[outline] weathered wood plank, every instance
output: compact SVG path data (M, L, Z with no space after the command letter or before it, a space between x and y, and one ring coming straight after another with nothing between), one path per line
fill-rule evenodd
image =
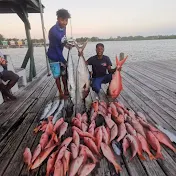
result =
M162 152L165 159L165 160L162 161L158 160L157 161L164 172L165 174L169 172L167 171L172 168L169 167L171 166L167 166L169 165L168 162L170 163L171 161L171 165L174 165L175 163L173 159L174 158L170 158L172 157L162 148ZM135 97L133 92L129 90L125 90L128 88L124 87L125 91L124 90L122 96L125 97L125 102L126 100L128 102L130 103L127 103L131 106L133 105L131 102L137 102L138 101L134 100L134 98ZM170 171L169 171L172 176L173 172L175 172L175 168L174 168ZM133 100L130 102L129 102L129 99L129 95L130 97L132 96L133 98L130 98L131 99ZM150 114L151 111L148 111L148 113L146 111L145 110L146 114L147 114L151 115ZM126 94L128 94L127 98L126 99ZM142 108L139 104L139 108L140 106L143 110L143 106ZM149 120L149 116L146 116L148 117L147 120L148 118ZM132 107L130 108L134 109ZM164 164L164 169L163 167ZM134 103L136 104L138 103ZM156 169L156 166L155 167ZM148 169L147 170L148 172ZM159 173L159 170L158 171Z
M36 88L37 90L38 85L40 85L45 79L47 82L45 75L46 75L45 70L41 75L41 76L33 80L28 86L21 90L20 88L20 93L19 91L17 95L18 99L15 102L11 101L5 103L0 106L0 112L1 124L3 123L2 119L5 117L2 117L8 113L6 112L10 113L8 112L14 113L28 97L33 93Z
M157 89L158 91L161 90L163 91L167 94L173 97L175 97L175 93L168 87L167 87L160 82L154 80L148 77L149 76L142 73L144 72L139 72L137 69L135 70L127 66L124 69L125 73L129 74L132 77L136 79L137 79L144 84L145 84L149 85L147 86L156 91ZM156 89L152 88L153 86L157 88Z
M165 78L175 83L176 82L176 78L174 76L174 71L169 71L171 70L166 69L166 65L164 68L159 67L152 63L152 64L148 62L145 62L145 64L140 62L138 62L134 65L137 67L139 67L145 70L149 70L153 73L160 76L160 77ZM176 67L175 68L176 70Z
M25 143L26 141L24 140L23 139L29 128L29 127L33 129L31 129L31 133L26 137L33 137L33 136L34 123L36 126L36 119L35 117L37 113L31 113L29 112L27 116L22 122L19 128L15 131L6 145L0 154L1 162L0 170L0 174L1 176L8 164L8 168L5 172L4 174L5 176L7 172L7 175L14 174L14 172L17 172L16 169L19 165L22 160L21 159L22 153L24 149L27 145L29 143ZM44 98L40 100L42 101L38 101L38 104L35 105L40 109L44 101ZM48 89L50 93L52 86L53 88L53 82L48 88ZM18 148L20 143L21 143L20 148ZM31 125L31 124L33 124L32 128ZM13 157L15 155L17 157ZM17 149L17 153L16 151ZM12 156L13 158L12 160ZM13 173L12 171L13 169ZM20 171L19 169L18 171ZM18 175L17 173L16 175ZM23 140L23 143L22 141Z
M176 105L171 102L168 100L159 95L158 93L152 90L143 84L142 85L139 81L132 78L127 74L124 73L123 76L124 74L123 80L124 78L125 82L130 82L128 83L132 85L144 95L154 102L157 105L161 108L171 116L172 116L172 118L176 120L176 110L175 112L176 108Z
M167 79L163 79L161 76L155 75L151 72L146 70L145 69L145 73L144 70L142 68L138 67L137 67L134 65L130 65L130 69L131 68L138 71L139 72L144 75L150 78L151 79L152 79L157 82L159 82L168 88L173 92L175 92L176 90L176 83L171 82Z
M25 101L25 106L19 107L21 108L17 110L19 111L17 111L11 116L10 117L2 126L1 124L0 135L0 140L2 140L13 127L17 125L14 124L17 124L20 119L23 118L23 117L37 101L38 100L37 97L35 98L28 98L26 102ZM41 87L40 91L38 91L38 96L40 96L45 89L47 85L46 84L42 84ZM50 80L48 81L48 85L52 84L53 86L53 82L54 81ZM35 95L35 92L34 93Z
M132 80L136 80L140 82L156 92L165 98L166 98L173 103L176 104L176 98L175 94L164 87L160 84L158 84L150 79L147 78L142 76L142 75L131 69L128 72L122 73L128 75L132 78L134 79ZM153 88L153 84L155 87L159 87L157 88Z
M131 90L139 97L140 97L141 100L157 113L160 114L161 118L167 123L171 126L172 126L173 129L176 129L176 120L174 119L169 115L161 108L152 101L147 97L143 94L137 90L136 89L136 85L135 87L131 84L130 84L124 80L123 82L126 87L130 88L130 90Z
M3 114L2 112L0 117L1 119L0 125L1 125L11 117L16 113L16 111L18 115L18 112L21 106L25 106L23 105L27 102L25 101L29 101L27 104L30 104L30 102L29 98L31 99L31 103L32 103L32 99L33 101L39 93L41 93L42 88L43 84L45 86L48 81L50 81L50 79L45 77L41 80L41 82L39 81L40 84L35 86L38 86L36 87L35 87L28 91L27 90L25 95L20 97L18 101L17 99L17 102L13 103L13 105L9 106L11 107L6 110L8 111L3 111Z
M14 175L19 175L20 172L24 164L23 161L22 154L24 150L24 148L28 146L30 149L35 139L39 142L39 138L41 135L42 134L35 135L33 134L33 130L37 125L38 121L37 119L38 115L37 115L41 109L41 107L45 104L46 100L46 96L45 98L39 98L41 99L37 102L36 107L38 107L38 112L36 113L30 113L28 114L33 114L33 116L29 116L29 117L25 119L22 125L22 128L20 128L14 133L13 138L16 139L14 143L12 145L12 140L8 142L13 146L13 148L11 152L10 152L12 156L8 155L8 159L10 159L8 166L3 175L9 175L7 176ZM50 89L53 87L48 87L48 92L49 96L48 97L52 98L55 94L56 89ZM16 150L18 151L14 151L16 147L18 147ZM32 152L34 149L35 148L32 148ZM24 168L26 169L26 165ZM16 169L18 166L18 170Z

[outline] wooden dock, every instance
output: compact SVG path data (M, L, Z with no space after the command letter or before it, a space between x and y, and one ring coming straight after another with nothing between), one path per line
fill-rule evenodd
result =
M23 162L22 155L25 147L27 146L33 150L37 145L39 141L40 135L34 135L33 130L37 125L40 114L47 102L55 97L57 90L52 77L46 77L46 71L42 71L32 83L21 91L18 95L18 100L5 103L0 106L0 176L24 176L45 175L45 169L46 163L44 164L38 169L29 174L26 167ZM176 60L170 60L166 61L150 61L134 62L125 64L122 72L124 89L118 99L123 102L125 106L134 110L143 112L152 123L156 123L171 131L176 132L176 79L175 75L176 65ZM162 146L162 152L165 160L161 160L149 161L148 157L146 157L148 161L141 161L137 156L130 162L128 161L129 157L129 152L126 157L123 156L118 158L118 162L124 170L119 175L126 176L166 176L164 175L172 176L176 176L176 155L169 148ZM116 175L112 166L104 158L95 170L91 175L94 176L112 176ZM91 91L86 101L86 106L90 105L91 101L95 99L95 93ZM106 91L106 86L104 86L100 98L106 101L110 101L104 92Z

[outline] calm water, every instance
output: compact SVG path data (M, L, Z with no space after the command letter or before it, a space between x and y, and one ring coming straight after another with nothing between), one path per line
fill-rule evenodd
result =
M104 42L103 43L105 46L105 50L104 54L109 56L114 64L116 54L117 55L119 56L120 52L124 52L126 54L124 55L129 55L129 58L127 62L139 61L146 60L146 61L151 60L159 60L176 59L176 40L150 40L148 41L122 41L116 42L118 41L110 42L112 41ZM2 49L3 54L9 54L15 67L20 67L27 51L27 48L17 48L13 49ZM34 54L37 72L41 68L46 66L44 48L42 47L37 47L35 48L34 49ZM86 59L93 55L95 55L95 47L96 43L92 42L88 43L86 48L85 49L84 54ZM74 58L76 59L77 57L77 52L75 48L74 48L72 52ZM67 51L65 48L64 53L65 58L67 55ZM28 66L27 70L29 68L29 64L28 62Z

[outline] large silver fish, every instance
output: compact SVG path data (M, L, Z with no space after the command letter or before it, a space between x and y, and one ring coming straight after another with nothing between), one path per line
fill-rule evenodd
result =
M69 53L68 56L68 61L67 63L68 67L67 66L68 79L67 83L68 85L68 89L71 99L73 103L74 105L75 103L75 98L76 94L75 90L76 91L75 76L75 74L74 76L75 72L73 60L71 53Z
M53 124L55 124L58 119L61 118L62 112L64 105L64 99L62 99L59 106L54 114L54 116L52 120Z
M46 117L47 118L52 115L53 115L56 110L59 106L60 102L60 99L57 97L56 97L53 102L51 108L47 114Z
M77 87L79 95L81 99L85 99L89 93L90 87L90 76L87 64L86 65L85 59L82 55L81 58L80 56L78 60L77 71L77 79L76 77L77 83ZM77 48L79 52L83 52L83 50L85 47L87 43L88 42L84 43L82 47L80 47L77 45L75 45Z
M45 108L42 113L40 119L41 120L45 119L47 114L50 110L52 106L52 101L50 101L46 104Z

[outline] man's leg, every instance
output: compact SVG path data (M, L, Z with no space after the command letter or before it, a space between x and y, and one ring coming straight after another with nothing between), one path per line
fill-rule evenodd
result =
M66 65L62 64L64 63L59 63L61 64L60 70L61 69L62 80L64 87L64 95L67 96L69 95L68 89L67 78L68 80L67 71Z
M7 90L9 90L18 82L19 78L19 76L13 72L11 71L7 71L8 73L7 72L8 76L7 75L6 80L9 80L8 84L6 86Z
M111 82L112 78L112 74L106 74L104 77L104 79L102 81L103 84L106 84Z
M69 95L68 88L67 80L67 76L65 75L62 76L62 80L64 87L64 94L65 96Z
M60 95L60 98L63 98L64 96L61 86L60 77L56 78L55 77L55 81Z
M93 78L92 83L92 90L94 91L98 94L100 91L102 82L104 78L102 77L98 77L100 78Z
M5 85L1 82L0 85L0 90L2 93L4 100L8 100L6 99L9 98L12 100L16 100L16 97L14 96L7 90Z
M19 76L12 71L4 70L2 73L1 79L4 81L9 81L7 85L5 86L5 90L3 90L4 94L5 95L9 97L10 99L15 100L16 98L11 92L10 90L17 82L19 78Z
M109 74L105 75L103 80L102 83L105 84L110 83L112 79L112 74ZM107 96L109 92L109 90L108 92L109 87L108 85L107 92Z

